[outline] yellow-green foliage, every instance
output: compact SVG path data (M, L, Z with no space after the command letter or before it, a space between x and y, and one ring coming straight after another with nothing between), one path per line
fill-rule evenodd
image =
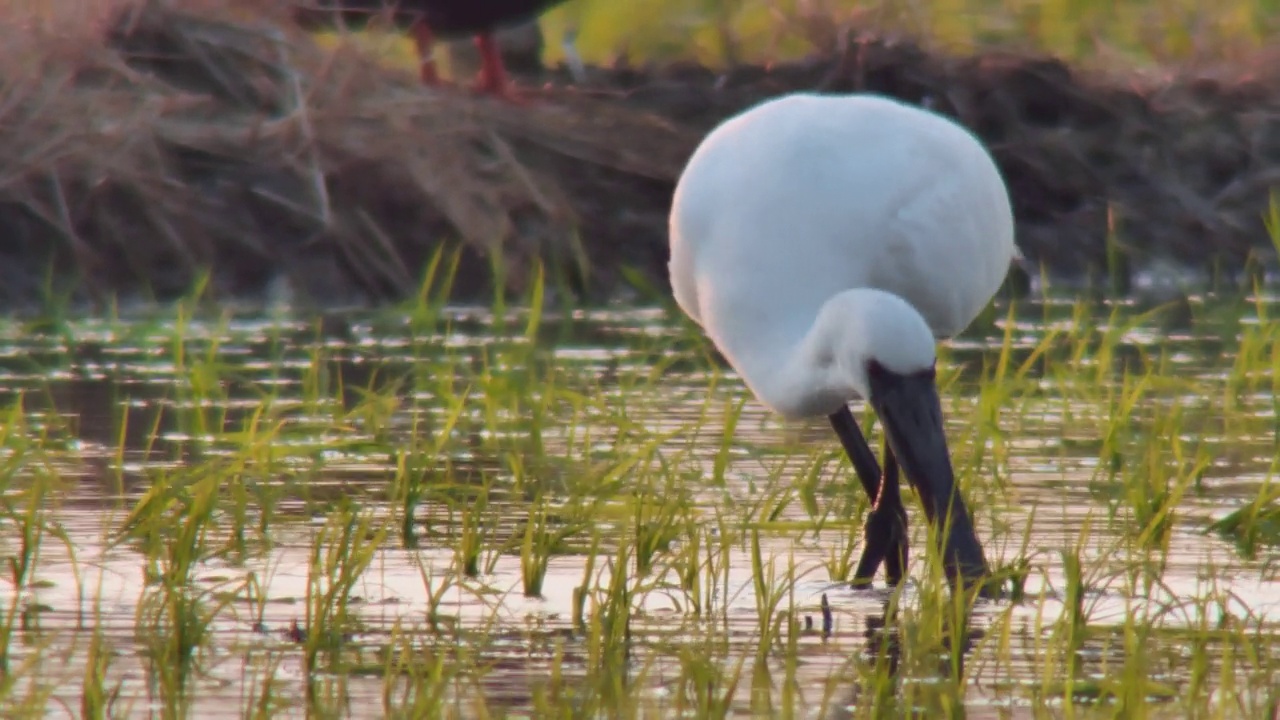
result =
M1275 37L1280 21L1280 0L1223 0L1211 3L1192 0L894 0L570 0L541 16L547 39L546 57L552 64L564 58L560 40L570 26L578 29L576 48L587 62L609 62L624 55L634 62L692 57L716 65L735 55L744 60L768 61L792 58L812 51L816 43L831 43L842 27L903 33L950 51L967 52L997 45L1039 51L1110 68L1124 65L1249 58ZM78 19L95 17L127 0L0 0L0 16L8 24L66 26ZM395 63L412 63L413 45L399 34L363 33L356 40ZM244 0L175 0L195 6L222 2L243 5ZM261 0L267 4L292 0Z
M1280 21L1280 0L1226 0L1216 3L1181 0L922 0L907 3L900 0L571 0L543 15L548 61L557 63L564 55L559 41L567 27L578 28L577 49L587 62L607 62L625 54L632 62L690 57L719 64L735 49L742 59L765 61L791 58L812 51L815 39L829 40L843 23L857 29L887 30L904 33L952 51L967 52L995 45L1048 52L1068 59L1112 66L1117 62L1140 64L1249 57L1274 37ZM399 52L409 57L408 42L398 38Z
M1175 61L1201 58L1236 57L1254 52L1275 34L1280 8L1278 0L1227 0L1214 4L1185 0L915 0L639 0L573 0L545 15L544 26L554 39L569 22L579 25L579 51L589 60L603 60L626 48L634 59L695 55L707 62L724 58L725 37L738 43L744 56L759 59L779 59L809 50L804 27L821 29L825 19L862 28L895 30L942 44L950 50L967 51L998 43L1039 50L1075 59L1107 59L1113 53L1139 61ZM559 57L560 47L549 47L549 56Z

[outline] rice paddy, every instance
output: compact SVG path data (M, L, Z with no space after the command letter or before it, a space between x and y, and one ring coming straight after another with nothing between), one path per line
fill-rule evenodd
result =
M539 284L528 296L483 307L448 306L439 281L404 306L324 318L213 307L194 298L174 306L89 315L66 310L0 322L0 556L0 711L6 717L903 717L1274 717L1279 695L1276 466L1277 298L1264 292L1196 295L1174 309L1068 296L1000 302L940 355L940 381L956 471L1007 594L997 601L950 594L938 573L913 494L911 579L901 590L848 588L867 505L851 469L825 424L785 424L761 409L659 293L638 309L550 307ZM873 413L859 416L878 442Z

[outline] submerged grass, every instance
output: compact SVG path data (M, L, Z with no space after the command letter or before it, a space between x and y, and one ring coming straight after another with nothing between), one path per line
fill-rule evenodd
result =
M392 312L326 318L327 333L292 317L242 318L192 301L143 319L69 317L0 324L0 413L0 553L6 562L0 604L0 707L7 718L44 713L59 703L94 718L145 707L167 717L294 714L392 717L729 715L895 717L921 710L953 716L996 703L1018 716L1265 717L1277 704L1276 612L1267 603L1280 514L1275 483L1275 300L1256 289L1238 298L1192 298L1192 325L1171 332L1156 313L1129 302L1063 299L1001 304L942 353L941 376L956 471L1010 598L993 604L946 591L919 513L913 513L911 584L896 591L847 589L867 507L846 460L821 424L779 426L720 365L698 330L662 311L547 309L541 281L510 306L451 308L441 302L450 259L438 258L416 301ZM862 412L863 425L879 440L874 415Z

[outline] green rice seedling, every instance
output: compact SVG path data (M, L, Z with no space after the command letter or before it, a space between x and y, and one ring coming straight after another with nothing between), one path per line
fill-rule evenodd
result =
M586 519L592 514L581 505L570 505L559 509L558 518L552 516L547 500L537 500L530 505L524 524L520 548L521 574L524 596L541 598L543 585L551 558L555 554L563 552L569 540L585 530L590 524Z
M622 502L632 499L636 494L649 493L656 474L666 487L678 487L682 496L687 493L684 483L676 485L671 464L664 458L661 449L664 438L637 432L614 438L607 453L592 453L589 435L582 438L582 455L596 455L600 458L579 468L569 464L564 470L574 474L563 478L563 488L557 489L568 497L586 501L589 497L607 507L611 501ZM583 425L591 421L576 413L574 419Z
M487 258L489 263L492 280L491 290L492 296L489 307L493 320L492 328L495 335L502 336L507 335L508 297L507 269L505 259L501 253L489 253Z
M754 529L750 530L752 571L756 612L757 663L765 662L766 655L779 644L784 624L788 627L795 614L781 610L784 600L789 601L789 606L794 610L794 593L797 582L805 576L808 571L797 574L794 555L789 555L785 575L779 575L776 565L776 558L770 558L766 564L762 556L759 531Z
M305 681L303 710L306 717L326 720L340 718L349 713L355 701L351 692L352 675L345 673L309 675Z
M46 713L48 708L56 705L57 701L55 694L60 688L51 680L55 679L42 666L45 662L61 664L65 662L65 658L50 656L47 643L32 643L27 649L27 655L20 661L12 664L9 672L0 678L0 707L13 717L33 717Z
M0 680L5 714L47 715L60 701L88 716L191 713L226 694L244 715L378 713L391 717L801 715L823 708L855 717L950 716L997 706L1034 717L1269 717L1276 701L1273 618L1248 589L1272 576L1275 504L1273 398L1280 361L1269 288L1194 302L1196 330L1161 336L1156 315L1122 301L1082 302L1069 295L996 307L968 339L940 352L940 379L956 478L973 495L994 572L1024 587L1008 601L984 603L966 632L969 598L949 593L925 540L907 592L893 595L882 615L862 593L827 592L840 623L829 634L804 624L803 572L845 576L858 547L866 502L838 447L777 440L771 416L676 323L584 315L572 321L510 301L499 333L484 310L455 310L435 300L436 282L427 305L359 316L389 348L324 346L287 316L247 331L214 310L181 308L109 329L124 358L152 356L182 335L182 373L121 368L104 435L77 427L102 411L70 402L61 377L85 376L65 346L103 328L69 316L65 337L39 336L0 355L0 373L9 372L0 420L0 555L22 564L22 524L34 484L43 482L39 547L10 630L10 672ZM278 567L312 546L308 617L344 574L359 577L349 595L386 567L398 604L350 603L322 628L309 619L296 633L302 649L272 648L273 637L198 632L201 619L267 626L283 608ZM76 628L66 627L68 578L94 566L98 514L112 544L104 560L145 565L147 585L123 601L144 604L131 633L99 630L89 602ZM521 600L526 538L547 599ZM397 551L376 531L405 534L405 519L423 550ZM192 647L187 667L162 675L158 660L185 644ZM319 645L305 678L283 671L308 643ZM341 368L348 354L377 371L377 381L355 380ZM561 349L585 342L616 360L581 360ZM564 555L576 593L550 591ZM1204 554L1179 552L1188 533L1207 529ZM0 321L0 344L27 341L19 325ZM208 426L200 448L175 425L179 413L189 429ZM367 524L342 548L343 525L353 516ZM1222 558L1219 537L1250 551ZM186 596L166 591L165 582L185 575ZM326 513L321 531L292 519ZM124 682L142 664L149 687ZM409 330L411 313L437 316ZM187 398L201 404L204 419L189 414ZM0 593L0 620L14 594ZM422 582L399 583L416 566ZM169 315L189 314L176 330Z
M709 539L713 541L707 543L704 576L704 598L702 603L708 615L717 614L727 622L727 613L730 600L730 573L734 558L734 553L743 537L739 517L726 515L723 510L718 508L716 512L715 532Z
M609 670L604 675L610 693L616 694L621 690L625 677L615 673L620 672L630 650L632 606L633 595L630 572L632 544L624 540L618 544L616 552L602 572L608 573L608 584L602 595L598 593L593 597L592 608L589 616L586 648L588 668L597 671Z
M1146 455L1145 482L1141 476L1135 478L1136 482L1130 484L1130 505L1136 517L1135 527L1141 529L1136 537L1139 547L1167 552L1177 513L1186 494L1212 463L1212 456L1200 442L1190 448L1183 442L1181 428L1185 426L1181 406L1174 400L1174 406L1159 419L1151 445L1156 445L1156 437L1165 444L1163 462L1159 462L1150 450Z
M226 459L223 472L222 492L227 501L222 505L228 514L227 523L230 527L225 544L225 551L236 557L245 558L269 550L273 544L271 528L277 516L278 506L297 490L291 481L292 471L288 469L287 454L275 448L286 436L286 420L272 417L269 405L256 407L240 424L240 428L222 434L222 441L235 447Z
M421 650L406 644L405 652L414 652L413 656L405 657L407 670L402 670L404 691L404 696L399 702L387 704L388 717L415 718L456 717L450 710L451 704L456 713L457 701L450 696L457 693L457 686L466 684L460 673L460 668L450 663L448 657L437 647L431 647L425 657L421 657ZM474 717L490 717L486 711L483 688L475 687L473 693L469 693L473 699Z
M352 590L385 542L387 531L376 519L374 514L344 499L330 513L325 525L316 534L313 540L308 571L304 655L307 668L318 669L317 660L319 652L340 649L344 644L344 638L351 630L353 622L348 606Z
M267 652L265 658L253 664L252 674L246 679L241 714L243 718L255 720L268 720L292 709L292 702L279 695L283 683L277 676L286 654L278 652Z
M1122 664L1117 670L1120 682L1112 692L1119 711L1130 717L1141 717L1150 716L1153 703L1167 702L1177 697L1179 691L1152 677L1159 658L1153 649L1156 645L1157 631L1155 625L1158 619L1148 608L1131 608L1121 629ZM1164 612L1156 611L1157 616Z
M1240 328L1240 335L1233 362L1226 375L1222 398L1224 416L1229 417L1241 411L1244 397L1249 393L1257 389L1259 382L1258 374L1255 369L1269 366L1268 359L1271 353L1271 336L1273 331L1265 324ZM1265 315L1258 320L1265 323Z
M546 299L545 268L542 262L535 261L533 269L533 279L525 303L526 323L523 333L523 339L532 345L536 345L542 325Z
M1144 396L1148 385L1148 380L1125 372L1122 377L1120 385L1114 389L1108 388L1108 405L1113 408L1102 436L1101 459L1101 472L1105 473L1105 481L1108 486L1120 486L1124 469L1125 451L1132 440L1137 413L1137 406Z
M827 489L823 487L823 480L831 461L835 460L841 472L846 469L839 464L843 456L841 452L836 450L810 452L800 470L795 473L792 482L796 489L798 499L802 505L808 518L816 523L812 532L816 537L825 527L831 513L830 508L823 508L819 500L820 495Z
M1098 309L1090 298L1081 298L1073 301L1070 326L1066 334L1066 343L1070 350L1067 367L1073 375L1083 377L1100 365L1096 357L1095 336L1098 344L1102 344L1099 335Z
M455 562L464 576L472 578L491 574L498 559L498 553L491 550L486 553L486 549L490 547L493 528L490 519L489 504L490 488L487 478L476 490L474 499L467 505L460 506L455 510L461 519L453 524L458 528L455 549Z
M451 295L463 248L459 245L446 254L446 245L442 243L437 248L424 268L422 278L415 295L407 306L400 309L407 312L410 335L414 340L415 355L420 355L426 344L432 341L441 324L443 311Z
M734 402L725 403L722 420L724 428L719 445L717 449L713 466L712 479L718 486L724 486L726 482L726 470L729 464L737 425L746 402L746 397Z
M725 541L724 528L710 525L708 519L686 511L683 522L680 540L676 545L668 566L674 575L684 604L683 610L695 618L705 618L713 612L716 600L724 598L721 585L722 567L726 570L730 555L730 543ZM725 518L717 518L718 523Z
M508 341L490 343L480 354L481 367L475 378L478 399L483 414L485 437L483 444L502 459L514 477L516 490L532 499L549 478L542 470L556 465L547 451L542 429L553 424L559 405L561 372L554 359L539 348L535 342L542 319L542 277L539 273L534 288L523 334Z
M885 604L882 629L869 635L872 662L863 668L861 691L875 706L872 716L896 716L906 708L922 708L927 714L948 717L963 712L962 698L964 686L963 656L969 651L968 624L973 602L972 593L952 593L940 570L935 569L927 574L917 588L917 597L910 603L903 603L901 590L895 592ZM928 684L902 682L907 678L929 678Z
M743 673L747 657L741 656L733 664L726 663L719 644L714 642L700 648L685 646L679 652L680 669L674 709L676 715L704 718L725 718L732 714L734 701Z
M55 266L51 263L45 268L40 287L40 299L36 316L23 323L28 332L40 334L47 333L66 336L73 314L72 307L75 288L68 285L61 286L57 283L58 278Z
M646 474L639 479L639 486L632 501L634 540L634 554L637 578L647 578L655 569L659 558L671 549L680 538L686 537L685 532L689 526L688 509L690 501L683 486L673 482L674 475L662 475L665 482L662 488L651 487L651 475Z
M308 362L298 381L299 410L312 417L319 418L334 414L337 408L331 402L330 389L335 383L327 352L317 344L308 350Z
M1213 644L1216 627L1211 624L1211 618L1218 613L1220 618L1230 617L1228 607L1229 599L1223 596L1220 590L1214 588L1206 598L1204 603L1194 610L1185 642L1186 646L1187 680L1186 688L1182 695L1190 705L1202 707L1212 693L1211 687L1213 670L1212 659L1215 654Z
M399 423L400 418L409 412L409 404L404 398L408 381L407 375L387 373L387 379L379 380L376 372L370 379L366 388L340 384L336 387L332 404L336 409L351 398L359 398L340 419L335 420L333 430L348 429L359 436L346 445L349 452L359 454L382 450L388 446L399 447L403 445L403 427Z
M605 494L590 496L571 494L566 496L553 508L552 493L538 489L528 505L522 529L518 532L523 589L526 596L535 597L541 596L542 585L552 556L569 550L574 539L593 525L593 520L609 499ZM623 457L617 465L605 466L602 480L593 484L603 489L615 485L617 477L626 473L627 469L643 467L645 455L652 456L654 446L650 445L634 454ZM535 491L537 487L526 483L525 492ZM638 483L643 483L642 472Z
M229 405L225 375L226 367L219 356L222 339L226 336L228 317L225 313L203 352L199 352L202 341L191 336L193 328L191 312L184 303L179 303L169 344L170 356L177 381L174 388L173 416L178 430L185 438L174 448L179 452L188 450L198 457L202 456L211 437L220 434L225 426L226 410Z
M1105 260L1107 280L1107 291L1110 297L1117 298L1129 295L1130 291L1131 268L1124 241L1119 230L1119 221L1115 207L1109 206L1107 212L1107 219L1108 231L1105 237Z
M190 702L188 681L202 650L206 649L212 630L212 623L221 610L239 594L238 589L217 594L218 587L206 588L195 582L194 569L207 555L206 541L214 515L221 477L214 469L197 467L195 478L171 484L161 477L126 521L122 535L139 538L153 564L149 583L137 607L137 640L148 652L150 678L166 713L177 715L184 713Z
M417 509L436 479L442 477L440 467L444 451L466 407L467 398L470 394L470 387L457 396L448 398L447 413L439 427L427 432L422 427L422 415L413 415L410 436L410 447L396 453L396 471L390 487L390 499L398 506L401 513L401 537L404 547L417 547ZM446 459L443 465L443 477L449 476L449 465Z
M1037 510L1033 509L1028 512L1017 551L1012 553L1003 553L1004 559L992 564L991 577L987 586L994 590L1011 604L1018 604L1026 600L1026 585L1032 571L1031 546L1035 536ZM988 544L994 546L996 541Z
M1130 605L1124 621L1119 627L1100 631L1090 630L1086 633L1095 644L1101 644L1103 648L1114 647L1120 655L1118 662L1105 664L1101 672L1087 676L1077 673L1070 676L1064 686L1069 686L1067 697L1075 702L1108 703L1123 717L1146 717L1151 711L1153 703L1166 702L1176 697L1177 691L1151 677L1155 658L1152 650L1156 634L1155 619L1143 607L1134 607L1132 600L1127 598L1126 603Z
M210 520L214 511L216 486L215 477L211 474L205 475L203 486L195 473L157 472L148 478L152 483L138 500L115 534L114 544L133 543L147 561L146 575L149 581L155 581L165 575L164 564L167 559L173 569L168 574L177 579L187 579L191 568L198 559L190 556L191 551L203 549L202 539L198 534ZM186 524L180 526L196 532L186 535L183 545L178 545L173 539L184 518Z
M113 708L123 695L123 681L118 682L111 688L107 688L107 675L111 662L111 652L100 629L96 626L92 631L87 652L80 701L80 717L86 720L102 720L115 715Z
M45 504L49 494L45 481L37 480L22 492L17 499L4 498L4 519L16 528L18 541L15 550L6 557L7 580L10 587L8 601L0 628L0 677L9 677L12 672L12 644L20 623L24 590L32 583L38 565L42 542L47 531L47 522L45 516ZM10 462L9 472L16 470L18 466Z
M1082 673L1082 661L1080 654L1086 638L1088 618L1085 600L1087 587L1081 560L1081 549L1083 538L1088 532L1088 527L1081 530L1081 541L1071 552L1064 551L1061 557L1065 581L1063 602L1065 612L1055 631L1061 643L1062 650L1065 655L1067 676L1065 689L1068 699L1072 696L1074 683Z
M840 670L828 677L823 689L822 708L830 715L846 708L850 717L861 718L888 719L903 716L903 700L899 697L904 678L897 671L901 645L897 632L880 627L874 630L868 627L866 648L862 654L855 653L847 659ZM883 618L877 618L873 621L882 625Z
M264 585L256 571L251 571L245 576L244 585L244 599L250 606L253 619L253 626L255 630L266 632L265 616L269 597L265 591ZM275 568L268 568L268 573L272 572Z
M966 425L973 433L971 443L974 450L967 471L979 477L990 475L995 481L989 489L1007 493L1009 488L1007 464L1009 453L1008 443L1017 433L1023 417L1042 394L1038 386L1039 376L1051 374L1061 347L1069 341L1065 331L1052 323L1040 328L1031 348L1015 348L1015 333L1018 327L1018 303L1009 302L1000 327L1000 348L997 357L984 356L976 387L977 401L973 409L973 419ZM988 443L992 454L991 463L986 463Z
M425 599L425 614L429 631L440 632L442 628L449 624L444 620L456 620L445 615L440 609L452 589L459 587L464 591L468 591L468 586L459 584L453 572L433 574L425 561L420 556L414 555L413 563L419 574ZM482 593L471 593L476 602L487 603L489 599Z
M748 517L752 518L751 523L754 527L761 528L779 529L784 525L790 527L791 523L784 523L782 519L785 513L796 498L796 491L794 487L783 480L781 475L783 468L779 467L767 476L764 487L757 487L754 478L747 478L749 495L750 499L742 503L741 511Z
M1128 367L1118 355L1119 348L1123 347L1123 338L1134 328L1134 322L1126 317L1126 310L1122 305L1112 304L1096 340L1092 347L1092 355L1087 357L1090 365L1085 377L1091 376L1098 385L1111 382L1118 369L1136 375L1135 370Z
M830 579L834 581L847 580L856 570L856 560L855 556L863 541L862 524L857 521L851 521L845 528L845 532L840 533L838 541L829 547L827 558L822 561ZM828 524L827 528L833 527Z
M574 628L581 634L586 632L586 604L592 590L595 571L595 562L600 553L601 543L601 533L597 530L592 532L591 547L586 554L581 583L573 589L572 623Z
M1238 552L1246 559L1257 559L1260 549L1280 547L1280 490L1272 480L1275 470L1275 460L1265 480L1252 500L1209 525L1204 532L1214 533L1232 542Z
M564 678L565 646L562 641L557 641L550 665L550 672L546 684L540 683L533 688L531 703L535 713L540 717L572 717L569 708L574 706L575 694Z
M1268 205L1263 219L1265 228L1273 249L1280 255L1280 190L1272 188L1269 193Z
M781 658L782 676L779 683L779 697L775 704L771 696L764 705L765 710L776 707L778 715L788 720L792 720L808 707L804 700L804 689L799 678L800 662L800 654L799 639L801 635L796 613L798 609L792 601L787 614L794 620L789 625L787 646ZM772 679L767 676L759 679L762 688L772 692Z
M540 597L550 558L552 540L551 533L548 529L545 504L538 502L529 507L529 513L524 525L523 541L521 547L521 575L524 595L532 597Z
M433 718L444 717L448 706L450 685L456 680L447 653L433 643L419 643L418 634L398 623L392 628L386 648L382 700L385 717L406 718Z

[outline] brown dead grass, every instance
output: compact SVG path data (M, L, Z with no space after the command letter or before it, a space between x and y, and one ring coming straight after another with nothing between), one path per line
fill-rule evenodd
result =
M174 9L161 1L119 5L78 26L46 23L0 53L0 147L6 155L0 173L0 223L10 228L0 246L6 269L3 293L16 300L37 294L48 269L78 278L87 296L101 298L146 285L159 297L183 292L201 272L211 270L216 292L252 293L281 272L307 295L325 300L401 297L417 289L423 266L442 243L465 242L460 289L482 294L492 254L506 258L508 282L518 291L533 257L581 272L586 260L576 240L581 220L556 175L588 165L667 178L677 172L685 152L647 153L641 143L619 144L616 133L638 139L653 135L664 148L683 147L694 140L653 116L580 110L571 102L518 107L461 92L425 92L408 73L389 71L349 48L325 52L270 12L254 17L222 1Z
M50 270L88 300L146 289L160 298L183 292L206 270L217 296L256 294L282 274L303 296L327 303L403 297L416 289L424 266L441 246L463 248L457 290L472 298L490 293L489 259L503 257L511 290L523 288L534 258L544 260L568 285L600 298L617 289L623 268L635 268L659 285L665 280L667 207L675 179L701 134L726 117L766 97L795 90L873 91L931 105L969 125L990 145L1012 189L1021 244L1031 258L1062 275L1096 270L1105 262L1107 233L1116 230L1123 253L1139 261L1155 257L1238 266L1269 243L1262 220L1272 189L1280 184L1280 90L1264 72L1238 70L1222 77L1147 78L1140 87L1123 79L1082 76L1056 61L999 54L957 59L932 54L909 42L842 36L834 54L773 68L741 67L725 72L681 64L658 68L595 68L588 88L572 90L556 71L531 107L517 107L456 91L425 91L408 72L388 70L349 46L324 51L289 24L282 0L184 0L178 10L159 0L57 0L0 28L0 302L38 299Z

